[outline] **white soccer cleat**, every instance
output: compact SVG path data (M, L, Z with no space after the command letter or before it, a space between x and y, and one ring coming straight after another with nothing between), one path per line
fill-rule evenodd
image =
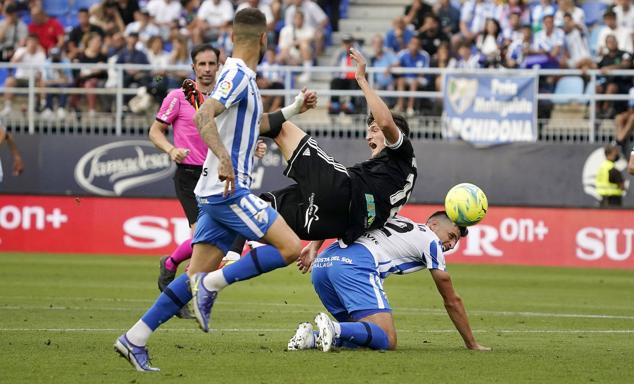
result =
M311 349L315 348L316 344L315 337L313 332L313 328L312 324L308 322L304 322L299 324L294 336L290 339L288 343L287 350L291 351L300 350Z
M332 320L324 313L320 313L316 316L315 320L319 333L317 341L317 345L321 347L322 351L329 352L333 348L335 340L335 329Z

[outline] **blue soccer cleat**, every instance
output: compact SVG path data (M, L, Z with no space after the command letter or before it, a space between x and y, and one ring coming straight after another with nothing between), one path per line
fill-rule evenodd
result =
M192 294L192 305L194 310L194 314L200 327L204 332L208 332L209 328L208 326L212 307L216 299L218 292L216 291L209 291L203 284L203 280L207 273L196 273L190 280L190 286Z
M150 360L147 347L141 347L133 345L127 338L125 334L122 334L116 341L113 348L132 365L137 371L144 372L157 372L161 369L150 366Z

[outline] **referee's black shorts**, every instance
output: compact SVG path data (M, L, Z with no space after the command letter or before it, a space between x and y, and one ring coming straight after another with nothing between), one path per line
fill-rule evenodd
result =
M349 221L349 211L351 199L351 182L346 168L324 152L312 138L306 135L300 142L289 161L284 174L292 179L297 183L280 190L265 193L261 197L271 203L297 235L303 240L319 240L342 237L348 227Z
M176 195L184 211L190 225L190 226L196 223L198 215L198 205L195 197L194 190L202 171L202 166L185 164L178 164L173 178L175 187Z

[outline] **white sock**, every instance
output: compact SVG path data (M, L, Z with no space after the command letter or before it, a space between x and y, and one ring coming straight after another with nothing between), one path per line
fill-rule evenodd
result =
M129 341L133 344L137 346L142 347L146 345L149 338L153 332L148 325L141 320L140 320L126 332L126 336Z
M339 323L334 321L332 322L335 333L335 337L338 338L340 337L341 331L341 327Z
M225 279L221 269L216 271L209 273L204 277L203 282L204 287L210 291L219 291L228 285L228 283Z
M225 256L223 259L223 261L236 261L240 259L241 255L236 252L232 251L229 251Z

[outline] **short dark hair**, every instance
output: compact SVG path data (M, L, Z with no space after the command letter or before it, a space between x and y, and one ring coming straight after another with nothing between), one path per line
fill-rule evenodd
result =
M616 14L613 9L609 9L603 14L603 18L611 17L612 18L616 18Z
M428 221L431 219L435 218L439 218L447 220L451 222L452 222L445 210L441 210L435 212L431 215L428 217ZM457 225L460 231L460 235L461 237L465 237L468 235L468 231L467 227Z
M89 12L88 8L83 7L79 9L78 12L79 13L89 13Z
M391 112L392 118L399 129L403 134L404 136L409 137L410 131L410 129L407 121L405 117L399 114L398 114ZM374 117L371 112L367 118L366 122L367 126L369 126L375 121Z
M265 16L259 9L255 8L245 8L240 11L236 13L233 21L234 27L238 25L245 26L255 27L259 27L266 30L266 20Z
M220 52L218 49L207 43L203 43L195 46L194 47L191 52L191 59L193 64L195 64L197 55L203 52L208 51L212 51L215 53L217 61L218 60L220 60Z

